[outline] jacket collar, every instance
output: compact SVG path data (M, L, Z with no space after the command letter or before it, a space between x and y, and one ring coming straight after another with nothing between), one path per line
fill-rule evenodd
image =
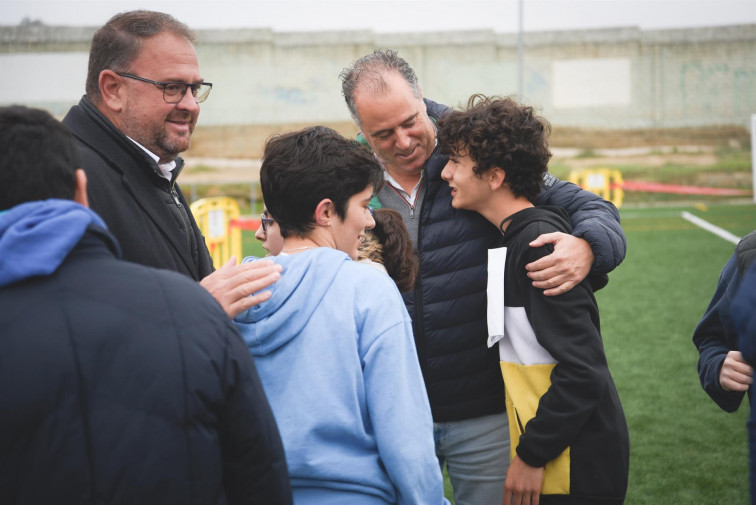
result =
M151 174L164 180L155 160L117 128L87 97L83 96L79 104L79 109L83 113L81 117L69 113L74 125L83 123L88 119L96 124L99 128L93 129L85 126L87 133L87 138L82 138L75 133L73 134L81 141L97 151L107 159L120 158L124 152L137 161L141 167L149 167ZM172 172L171 185L174 184L184 165L184 160L180 157L176 157L176 168Z
M166 215L165 204L158 198L144 196L153 194L156 187L171 193L174 200L178 199L179 192L174 189L175 181L183 167L184 161L179 157L170 183L159 174L156 162L142 149L122 133L84 95L78 107L72 107L63 122L69 126L77 140L95 152L102 158L109 168L116 171L121 175L120 180L124 190L138 207L142 209L156 225L190 272L195 272L198 268L186 243L184 232L177 227L174 219ZM184 214L191 219L191 212L185 200L180 199Z

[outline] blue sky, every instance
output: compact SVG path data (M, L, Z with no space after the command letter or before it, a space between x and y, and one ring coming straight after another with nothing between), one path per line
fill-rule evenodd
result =
M379 32L415 32L486 29L502 32L517 32L519 0L491 1L475 0L202 0L0 0L0 25L17 25L25 18L41 21L48 25L99 26L115 13L138 8L164 11L170 13L193 28L270 28L276 31L371 30ZM524 31L565 30L633 26L648 29L744 24L756 24L756 0L522 0L524 7Z

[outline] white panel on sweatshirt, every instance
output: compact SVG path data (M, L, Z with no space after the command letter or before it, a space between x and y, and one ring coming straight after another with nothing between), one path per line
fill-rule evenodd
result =
M536 336L529 321L524 307L504 307L505 329L505 337L499 341L499 354L502 361L525 365L542 364L551 364L556 362L552 355L538 343Z
M504 337L505 328L504 313L504 279L507 248L503 247L488 250L488 272L487 295L487 312L488 334L487 346L490 348Z
M489 338L487 342L489 349L498 341L500 360L513 363L526 365L537 364L551 364L557 362L547 350L540 346L523 307L506 307L504 294L505 272L507 247L488 249L487 317Z

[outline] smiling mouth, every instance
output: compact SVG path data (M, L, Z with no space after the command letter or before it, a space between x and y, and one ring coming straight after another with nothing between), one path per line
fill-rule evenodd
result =
M191 121L187 120L167 120L167 124L173 125L175 132L183 136L186 135L190 135L193 129Z
M401 153L397 154L398 157L407 158L411 157L417 150L419 146L415 146L412 150L406 153Z
M179 124L187 124L191 123L192 117L189 115L181 114L179 118L179 116L174 117L170 117L166 119L169 122Z

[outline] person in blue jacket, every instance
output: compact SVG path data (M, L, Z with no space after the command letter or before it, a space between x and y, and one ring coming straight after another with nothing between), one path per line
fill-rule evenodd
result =
M266 206L284 239L283 249L273 260L284 267L281 279L271 288L272 298L234 318L253 356L282 436L296 504L343 505L441 505L445 502L441 471L435 458L431 414L413 342L410 320L397 287L390 277L370 266L355 261L366 229L375 226L369 205L373 193L383 183L380 164L358 144L325 127L315 127L274 137L266 143L261 170L261 187Z
M725 412L735 412L739 407L753 380L753 366L744 357L737 343L738 336L734 325L731 304L743 276L756 257L756 230L740 240L733 253L723 268L710 303L694 331L692 339L699 353L698 370L700 381L703 388L713 401Z
M71 132L45 111L17 106L0 109L0 260L0 499L2 505L92 504L196 505L291 504L292 498L281 439L250 354L226 313L204 289L187 276L120 260L120 246L99 215L88 208L86 179ZM258 291L267 285L262 279L256 284Z
M744 275L739 288L734 295L731 308L733 323L738 336L738 346L745 361L752 367L756 366L756 265L752 265ZM750 485L751 503L756 505L756 410L752 406L747 426L748 430L750 468ZM750 386L751 399L753 397L753 382Z

